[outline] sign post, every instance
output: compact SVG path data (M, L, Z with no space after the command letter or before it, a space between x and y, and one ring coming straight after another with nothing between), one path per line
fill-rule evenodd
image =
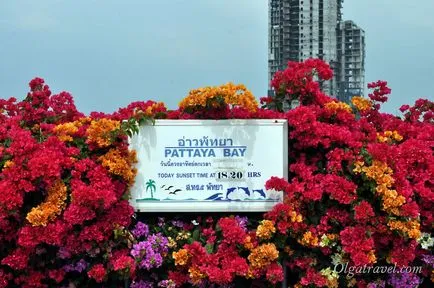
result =
M141 126L138 134L129 139L131 148L136 150L138 159L136 180L131 190L132 195L131 204L138 212L257 212L267 211L283 199L282 192L267 191L264 186L266 181L273 176L287 178L288 168L288 132L286 120L278 119L244 120L234 119L232 120L157 120L155 125Z

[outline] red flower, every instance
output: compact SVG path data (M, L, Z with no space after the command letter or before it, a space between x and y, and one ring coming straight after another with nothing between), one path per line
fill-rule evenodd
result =
M65 271L62 269L58 269L56 270L50 270L48 273L49 277L55 281L57 283L59 283L63 281L65 275Z
M15 270L19 270L26 269L28 264L29 254L29 252L22 248L18 248L10 253L9 254L8 256L2 259L1 264L6 265L10 267Z
M103 282L106 275L106 271L103 264L96 264L87 272L88 276L93 279L98 283L102 283Z
M39 90L42 89L44 83L44 79L37 77L33 79L29 82L29 84L31 91Z
M10 274L5 272L1 269L0 270L0 288L6 288L8 286L9 280L10 280L14 277Z
M86 206L83 206L75 204L71 204L63 213L63 217L69 224L73 225L82 224L84 221L89 220L95 218L96 214L93 210Z
M273 284L275 284L279 282L282 282L284 278L283 269L281 265L274 262L268 266L267 269L266 276L267 280Z
M110 262L111 262L114 271L121 271L123 272L128 271L129 275L131 276L135 274L135 264L134 259L129 256L125 255L121 255L127 253L128 253L128 251L124 251L120 250L122 251L116 251L111 258Z
M408 266L415 258L417 243L415 240L410 241L409 243L400 238L401 239L394 239L393 245L393 249L391 249L390 258L392 263L397 265L399 267Z
M410 106L408 105L403 105L398 109L402 112L404 112L410 108Z
M374 89L374 91L373 92L369 94L369 98L374 101L381 102L381 103L386 102L388 98L389 97L385 96L391 93L391 89L387 87L387 82L385 81L378 81L376 82L368 83L368 88L370 89Z
M229 243L242 244L243 244L246 237L246 233L242 227L240 227L238 222L234 218L224 217L226 218L221 218L218 222L218 224L222 232L223 236L223 242Z
M358 205L354 207L355 215L355 220L363 222L371 217L375 216L375 214L372 207L367 201L363 200Z
M188 282L189 278L188 275L185 274L180 272L174 271L169 271L168 275L168 279L173 281L176 283L176 287L180 287L184 284Z
M367 227L361 226L355 227L346 227L340 232L341 240L344 252L349 253L352 261L353 261L355 266L361 266L371 264L370 253L374 248L374 243L373 239L367 235L368 231Z
M308 267L310 268L307 268L306 274L305 276L301 278L300 283L305 286L307 286L310 284L314 284L316 288L317 287L323 287L327 286L327 279L318 272L313 269L314 268Z

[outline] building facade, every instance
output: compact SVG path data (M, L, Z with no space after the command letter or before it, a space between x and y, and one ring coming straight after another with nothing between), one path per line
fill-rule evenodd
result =
M364 95L364 91L365 81L364 77L365 71L365 32L352 21L345 21L340 23L338 31L338 50L337 50L339 61L338 66L335 72L337 76L338 84L337 96L340 101L349 102L353 96Z
M318 58L327 62L335 72L332 80L322 83L322 88L325 93L334 96L339 97L342 89L348 86L341 83L342 79L347 79L345 75L341 75L340 71L345 72L346 70L342 68L342 61L346 59L343 55L349 50L343 48L341 41L347 41L342 36L341 28L345 28L345 25L342 26L342 12L341 14L343 0L269 0L269 80L271 80L275 72L285 69L288 61L295 61L299 62L309 58Z

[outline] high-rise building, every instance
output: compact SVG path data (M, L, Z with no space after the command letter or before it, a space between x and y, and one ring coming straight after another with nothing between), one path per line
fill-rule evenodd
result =
M364 81L365 41L365 32L352 21L345 21L340 23L338 31L338 50L337 50L339 61L338 66L335 71L337 78L338 85L337 96L340 101L349 102L353 96L362 95L364 94L364 87L365 83Z
M275 72L285 69L288 61L302 61L309 58L318 58L323 60L329 64L334 71L334 78L321 84L323 91L330 95L338 97L342 93L342 88L355 86L355 82L351 85L341 82L347 79L352 80L344 74L347 70L342 68L342 62L346 60L346 53L351 50L351 57L356 58L356 49L342 49L342 41L346 41L350 38L343 38L341 28L347 27L342 24L342 16L341 12L343 0L269 0L269 80L271 80ZM360 59L364 58L364 49L360 49L361 54ZM365 63L362 60L361 65ZM362 73L364 69L362 66Z

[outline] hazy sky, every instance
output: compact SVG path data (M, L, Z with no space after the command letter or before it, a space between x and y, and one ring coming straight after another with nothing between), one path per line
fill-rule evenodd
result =
M79 109L84 112L97 111L111 112L133 101L151 99L165 102L170 108L174 108L190 89L210 85L217 85L231 81L247 85L257 97L265 96L267 88L267 48L268 0L110 0L42 1L0 0L0 98L16 97L22 99L28 90L27 83L35 76L43 77L55 93L65 90L71 92ZM434 19L431 15L434 8L434 0L344 0L344 19L353 20L366 31L366 80L370 82L379 79L387 80L392 88L392 98L385 111L395 113L401 104L413 102L420 97L434 99Z

